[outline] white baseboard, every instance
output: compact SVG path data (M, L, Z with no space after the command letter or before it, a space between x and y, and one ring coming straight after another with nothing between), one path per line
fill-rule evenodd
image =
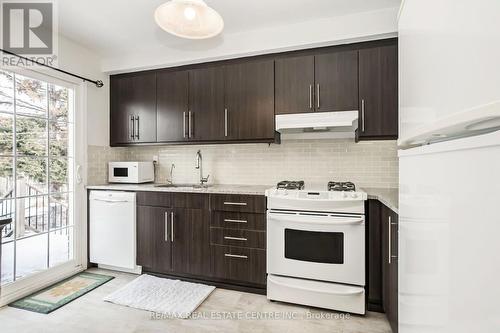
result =
M98 264L98 268L100 268L108 270L117 271L134 274L142 274L142 268L141 266L137 266L133 269L130 269L119 267L107 265Z

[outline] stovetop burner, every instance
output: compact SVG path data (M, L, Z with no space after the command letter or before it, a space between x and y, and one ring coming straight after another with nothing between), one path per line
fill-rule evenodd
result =
M304 181L290 181L284 180L286 181L281 181L277 183L277 189L283 189L296 190L300 190L304 189L304 185L305 185Z
M328 182L328 191L355 191L356 188L354 183L350 182L335 182L332 181Z

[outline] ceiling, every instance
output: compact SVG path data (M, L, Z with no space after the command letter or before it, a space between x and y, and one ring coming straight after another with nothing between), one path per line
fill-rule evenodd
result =
M59 32L66 37L92 50L102 57L115 57L139 50L153 49L158 46L169 46L198 42L177 38L163 31L154 22L153 15L155 8L167 0L87 0L83 1L61 0L58 3ZM206 0L207 4L219 12L225 21L224 35L267 27L280 26L322 18L326 18L399 6L401 0Z

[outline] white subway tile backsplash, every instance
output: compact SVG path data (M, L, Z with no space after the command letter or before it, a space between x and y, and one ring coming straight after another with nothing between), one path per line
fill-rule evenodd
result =
M107 162L114 160L152 160L154 154L159 156L157 175L157 182L165 182L169 175L171 163L174 163L173 181L179 183L196 183L200 177L195 168L197 149L202 150L204 176L210 173L210 183L231 184L273 184L284 179L301 179L310 184L326 184L329 180L352 181L361 187L380 187L389 188L398 186L398 168L397 147L395 141L375 141L356 143L351 140L294 140L283 142L279 145L255 144L205 145L189 146L163 146L116 148L89 146L89 161L88 174L89 184L104 183L107 177Z

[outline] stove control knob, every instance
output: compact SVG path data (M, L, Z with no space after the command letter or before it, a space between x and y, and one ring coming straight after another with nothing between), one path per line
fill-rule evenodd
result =
M351 196L353 198L357 198L358 196L358 194L356 193L352 193Z
M347 196L348 196L346 192L342 192L342 196L343 198L347 198Z

